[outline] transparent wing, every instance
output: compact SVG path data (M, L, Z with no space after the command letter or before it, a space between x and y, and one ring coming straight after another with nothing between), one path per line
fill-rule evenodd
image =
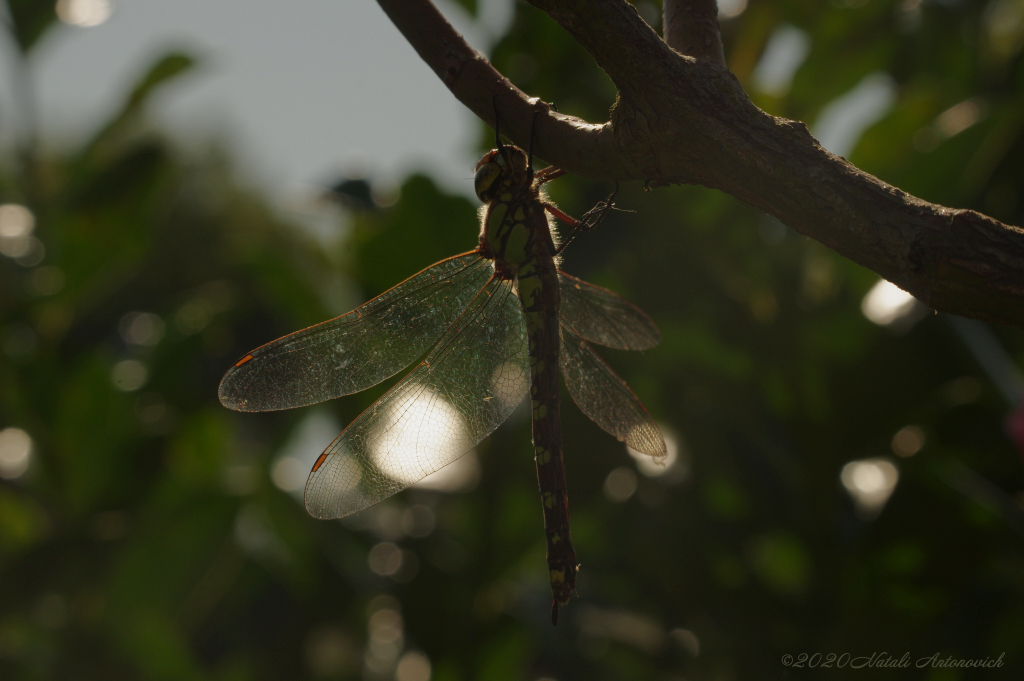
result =
M224 376L219 387L220 402L226 407L241 411L267 411L305 406L366 389L393 375L422 355L458 317L492 274L491 263L476 253L467 253L436 263L347 314L291 334L255 349L236 363Z
M568 391L581 411L607 432L634 449L658 459L666 457L667 451L661 431L651 416L626 384L589 346L584 339L563 323L561 327L561 341L560 364Z
M391 496L461 457L503 422L528 393L530 377L525 322L511 282L494 279L484 287L420 365L351 423L317 460L307 482L305 493L306 510L316 518L336 518L346 516Z
M654 323L642 310L611 291L588 283L560 271L558 272L561 294L560 319L568 324L584 339L611 348L627 350L642 350L652 348L660 342L660 334Z

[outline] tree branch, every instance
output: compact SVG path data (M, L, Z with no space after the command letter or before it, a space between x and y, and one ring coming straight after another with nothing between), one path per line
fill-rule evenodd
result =
M487 124L494 126L493 96L498 96L498 108L501 113L501 133L526 148L534 113L538 106L547 109L539 100L530 98L501 74L456 31L429 0L377 0L379 4L394 24L426 63L461 102ZM549 162L553 158L560 158L563 168L569 172L596 179L639 179L627 174L619 161L612 137L607 130L609 124L595 125L574 117L548 110L548 116L538 117L534 134L534 155Z
M641 179L652 186L674 183L700 184L730 193L902 287L935 309L1024 328L1024 231L970 210L950 209L915 198L887 184L823 149L802 123L773 117L754 106L731 73L714 63L681 55L667 46L624 0L529 0L565 28L610 76L620 92L609 123L599 126L553 112L538 118L533 150L537 156L569 172L587 177L614 180ZM485 121L492 124L491 97L498 94L503 132L523 146L537 102L513 86L451 28L428 0L377 0L394 23L455 96Z
M717 0L663 0L663 39L669 46L685 55L715 63L724 68L726 64L719 26Z

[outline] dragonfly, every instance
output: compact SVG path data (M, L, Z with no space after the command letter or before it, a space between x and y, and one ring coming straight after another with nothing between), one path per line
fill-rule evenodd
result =
M417 366L345 428L315 461L304 491L307 513L318 519L341 518L380 502L457 460L494 431L530 394L533 444L546 536L548 572L552 593L551 620L557 625L559 606L567 605L575 588L578 565L570 534L568 500L560 430L559 372L579 409L600 427L633 449L661 460L666 456L666 445L658 425L623 380L597 354L588 343L624 350L645 350L657 345L661 337L653 321L640 309L609 290L582 281L557 269L565 243L558 244L552 222L556 217L573 227L572 235L592 228L611 206L611 199L578 221L562 212L546 197L542 186L565 173L552 166L533 172L531 128L529 151L501 142L495 110L495 147L476 164L475 191L484 205L478 244L474 250L440 261L344 315L275 340L244 355L226 373L218 387L221 404L237 411L258 412L301 407L361 391L390 378L422 357Z

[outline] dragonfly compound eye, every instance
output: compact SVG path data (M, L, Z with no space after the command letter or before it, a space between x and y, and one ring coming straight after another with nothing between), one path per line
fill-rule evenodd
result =
M493 193L495 180L500 176L502 171L499 165L494 162L488 162L481 165L477 171L474 180L475 191L480 200L487 202Z

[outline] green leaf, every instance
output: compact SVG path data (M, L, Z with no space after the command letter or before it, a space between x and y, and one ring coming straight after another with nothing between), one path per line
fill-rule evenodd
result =
M178 52L171 52L158 59L150 68L144 77L137 83L130 96L128 102L128 107L136 107L142 104L156 88L161 86L191 70L196 64L196 60L187 54Z
M55 2L45 2L38 0L8 0L7 4L10 16L13 21L13 33L22 51L27 52L53 23L56 19Z
M85 147L85 156L102 153L107 147L111 146L132 129L139 118L144 105L155 91L194 68L196 60L188 55L178 52L171 52L157 59L137 82L119 112L107 122Z
M456 4L457 4L467 11L471 16L477 16L478 4L476 0L454 0Z

